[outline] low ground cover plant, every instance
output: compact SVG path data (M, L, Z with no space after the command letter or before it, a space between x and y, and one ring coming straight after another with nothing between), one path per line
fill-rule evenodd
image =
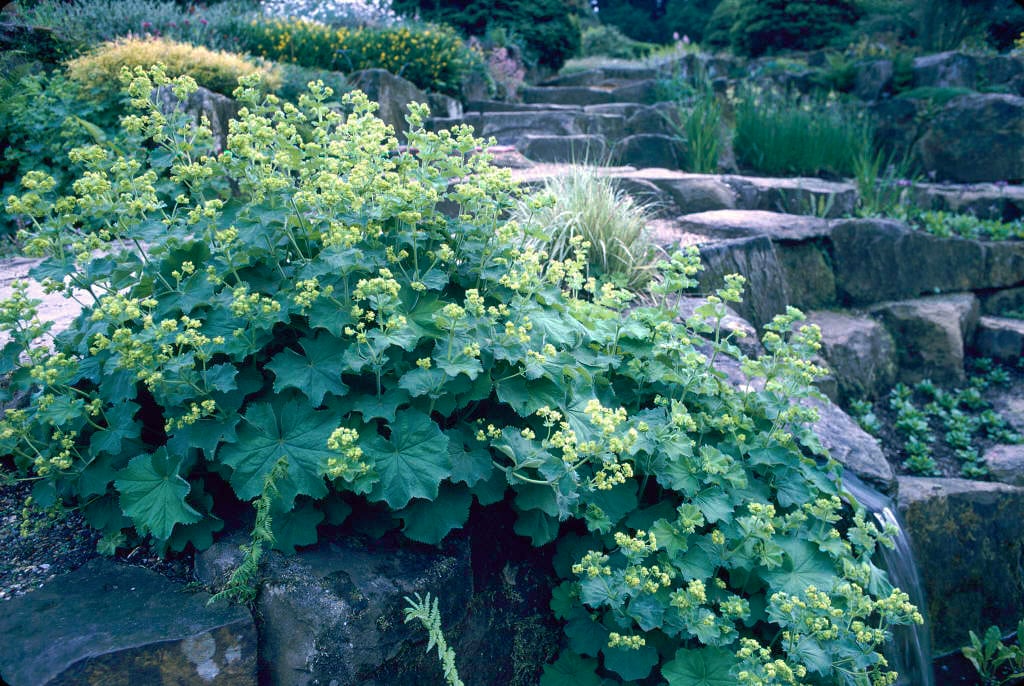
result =
M1015 641L1009 640L1005 642L998 626L990 626L981 637L971 631L969 632L970 644L962 648L963 655L969 660L981 679L982 686L1000 686L1019 683L1024 679L1024 619L1017 625Z
M987 478L988 472L982 459L982 446L993 443L1018 443L1023 440L985 398L983 393L990 387L1008 385L1012 378L1007 368L986 359L972 361L972 372L965 387L949 389L939 387L927 379L913 386L898 384L890 391L888 398L877 405L864 401L853 402L851 411L863 428L874 435L881 436L884 430L880 415L888 416L896 433L896 440L903 467L909 473L925 476L937 476L951 471L966 478ZM941 463L938 458L941 454L949 457Z
M543 684L626 682L658 675L672 685L892 683L880 651L892 626L921 618L871 561L885 534L843 502L836 463L828 461L807 424L813 413L792 401L808 394L816 368L807 361L819 345L814 327L794 328L800 314L792 309L769 325L762 359L736 359L748 375L765 380L760 390L732 385L715 362L739 353L719 329L726 302L738 300L742 280L734 277L687 322L678 322L672 296L692 285L700 264L694 249L666 259L643 307L631 303L634 294L589 276L583 254L557 261L524 243L522 229L506 219L520 196L508 174L473 152L482 144L465 128L433 134L422 130L424 109L414 106L404 149L359 92L345 95L347 115L324 106L331 95L317 84L295 107L262 95L251 75L237 94L245 106L223 153L213 157L209 132L157 111L148 96L168 79L160 70L135 73L128 91L138 112L123 123L171 164L172 199L161 203L154 170L103 145L83 146L72 155L86 169L62 198L46 173L29 171L7 211L28 217L25 249L45 259L33 274L54 290L85 299L85 311L68 331L52 338L20 288L0 309L8 340L0 356L12 393L31 390L28 406L7 412L0 424L0 452L12 455L40 506L75 502L110 550L142 535L171 550L209 545L224 516L246 502L257 507L255 542L266 541L268 525L280 549L314 542L320 521L342 522L350 511L375 511L378 523L418 542L436 543L465 522L471 503L510 502L517 515L515 531L539 546L556 541L554 614L567 623L560 658L544 668ZM183 78L171 85L183 98L194 84ZM83 220L103 224L97 231L82 231ZM452 215L438 210L442 201L459 207Z

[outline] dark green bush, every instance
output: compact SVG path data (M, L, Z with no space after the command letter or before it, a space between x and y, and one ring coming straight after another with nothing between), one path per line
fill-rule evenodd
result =
M703 39L705 28L719 0L671 0L667 1L649 0L603 0L600 4L599 16L603 24L615 26L627 36L640 41L665 44L672 42L674 34L689 36L691 41L698 42Z
M819 0L811 2L797 2L789 0L740 0L735 22L731 29L731 45L738 53L753 56L784 50L810 50L823 47L841 38L855 22L860 14L857 5L851 0Z
M740 0L720 0L711 15L705 27L702 43L713 48L729 48L732 43L732 27L736 22L740 6Z
M7 411L0 424L0 454L12 455L40 505L77 504L108 550L148 535L162 548L206 547L241 501L255 503L259 524L243 570L254 572L261 540L285 550L316 541L320 521L341 525L350 512L375 513L378 531L399 528L411 540L433 545L466 522L471 505L507 501L516 513L515 532L540 546L557 540L552 613L567 623L558 661L544 667L543 684L626 682L662 677L672 686L702 683L890 683L881 649L892 627L921 617L871 560L882 535L861 509L844 506L837 464L827 459L809 427L814 412L797 404L818 370L808 361L820 345L816 327L795 327L802 315L791 309L768 326L762 359L745 359L720 329L726 302L739 300L742 279L734 276L685 323L679 322L675 294L694 285L700 261L695 247L664 262L643 306L629 307L633 294L588 278L581 256L558 262L524 244L521 228L506 221L520 194L507 171L491 166L467 127L435 134L423 131L424 108L414 107L404 150L360 93L346 96L349 116L323 105L330 94L315 86L296 108L261 98L254 78L238 93L247 110L233 126L226 153L212 156L210 133L154 111L148 94L166 78L138 73L130 92L141 112L125 124L172 164L173 200L158 202L155 171L100 145L73 152L85 169L68 200L56 200L51 177L29 171L7 211L32 216L38 228L25 236L27 251L44 258L33 274L69 296L83 288L97 294L69 330L51 342L21 288L0 307L0 323L10 338L0 357L12 393L31 390L27 406ZM714 364L733 356L758 387L736 386ZM81 232L83 219L102 223L101 231Z
M557 71L567 59L577 54L581 43L581 31L576 13L578 5L568 0L524 0L513 2L502 0L459 0L441 3L430 0L397 0L393 4L395 11L407 16L419 15L422 19L450 25L469 36L483 37L490 31L501 28L521 40L526 63L546 70Z

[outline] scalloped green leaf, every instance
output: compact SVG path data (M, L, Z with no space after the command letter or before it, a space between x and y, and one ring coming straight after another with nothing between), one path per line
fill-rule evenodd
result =
M323 476L327 461L333 453L327 448L327 441L339 421L333 413L313 410L307 401L295 399L281 403L255 403L249 407L237 431L237 442L222 445L218 454L220 460L232 468L230 483L240 499L249 500L258 496L262 491L264 479L282 457L288 458L288 478L278 484L281 502L290 505L298 494L320 498L328 493Z
M433 500L414 500L404 510L395 514L404 520L403 533L412 540L433 545L440 543L450 531L463 526L468 518L472 496L465 486L458 486L445 483L439 490L437 498Z
M603 648L604 666L608 669L617 673L625 680L634 680L646 678L658 661L658 654L657 649L650 645L642 645L638 649L620 648Z
M596 671L598 664L596 660L584 658L570 651L563 651L555 663L544 666L539 686L601 686L601 679L597 676Z
M360 443L366 457L373 461L380 479L371 492L370 500L383 500L394 509L404 508L414 497L432 500L437 497L440 482L451 475L448 447L449 440L429 416L417 410L410 409L398 413L394 421L390 423L390 440L374 434Z
M662 666L661 673L670 686L735 686L736 680L730 673L737 661L735 657L727 651L715 646L695 649L681 649L676 652L673 660Z
M138 455L130 461L128 467L120 472L114 484L120 493L120 506L125 515L131 518L137 530L143 533L150 533L157 539L166 540L171 534L176 524L188 524L201 521L202 515L186 503L185 499L191 489L189 483L178 474L181 459L169 456L165 448L161 447L155 453Z
M267 366L275 375L274 388L276 392L280 393L289 388L298 389L317 407L323 404L325 395L329 393L340 397L348 394L348 386L342 382L341 375L343 366L342 357L346 347L345 342L325 332L318 332L316 336L302 340L299 344L302 350L302 354L288 348L274 356Z
M274 549L290 555L295 553L297 546L313 545L317 540L317 527L325 518L324 513L316 508L313 502L306 500L294 508L286 512L272 507L271 514L271 526L274 538Z
M838 578L833 563L827 555L820 553L812 543L799 539L786 538L774 541L786 552L781 566L775 569L767 569L760 573L773 591L782 591L792 594L799 594L812 585L820 590L829 591Z

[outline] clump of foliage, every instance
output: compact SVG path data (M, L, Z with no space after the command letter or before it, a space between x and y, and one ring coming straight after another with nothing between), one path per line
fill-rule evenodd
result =
M796 175L846 177L852 176L870 138L865 121L852 109L835 100L792 99L774 91L756 90L751 88L738 92L735 107L735 131L734 146L740 166L771 175Z
M910 218L911 223L920 229L937 236L944 237L956 236L982 240L1009 240L1024 239L1024 222L1020 219L1009 222L992 219L981 219L970 214L940 211L913 212Z
M105 43L67 63L67 75L89 90L114 94L119 92L119 76L123 68L146 67L162 63L170 76L188 75L199 85L222 94L231 94L241 77L258 73L264 90L273 90L280 85L280 76L274 72L260 67L239 55L161 38L128 38Z
M465 44L450 27L433 25L366 28L335 27L303 20L255 18L238 29L242 46L251 53L274 60L347 73L368 68L381 68L403 77L422 89L453 94L458 94L465 73L472 59Z
M162 0L77 0L71 3L60 0L39 0L19 9L19 17L29 25L50 28L69 54L76 54L100 43L130 36L164 37L172 40L228 50L237 48L237 40L234 36L235 28L252 10L252 5L245 2L226 2L206 4L199 8Z
M546 180L543 196L522 203L517 216L536 246L552 259L560 261L572 260L581 249L586 254L586 266L591 274L600 279L610 279L635 290L647 283L653 274L657 252L647 233L646 227L651 215L650 208L638 202L615 185L615 181L586 166L573 166L567 172Z
M875 149L865 140L853 161L853 176L857 189L857 213L861 216L873 217L884 216L905 216L908 211L908 192L913 184L914 177L912 157L908 154L894 151L887 156L883 151Z
M605 24L616 27L629 37L639 41L663 44L667 44L675 40L674 35L687 36L693 43L702 41L706 25L717 5L718 0L696 0L661 2L654 0L604 0L600 5L599 19Z
M405 16L419 16L424 20L450 25L468 36L483 37L496 30L503 29L510 35L518 36L522 42L524 60L529 66L556 72L567 60L578 52L581 42L581 30L573 4L562 0L522 0L512 3L501 0L463 0L459 2L439 3L432 0L394 0L393 7Z
M634 40L625 35L613 25L607 24L599 24L583 30L581 47L579 53L583 57L599 56L624 59L641 59L650 54L654 46L650 44Z
M1017 624L1016 643L1008 642L1004 643L999 627L995 625L989 627L982 637L978 637L973 631L969 631L970 645L962 647L961 651L974 667L980 678L983 686L1001 686L1020 682L1024 677L1024 619Z
M890 392L887 403L893 415L893 426L903 440L900 450L904 458L903 466L908 472L927 476L940 474L939 465L935 458L937 448L941 447L950 452L959 465L961 475L968 478L983 478L989 475L977 446L983 439L998 443L1016 443L1023 440L983 396L983 391L991 386L1009 384L1009 371L985 358L972 361L972 371L966 387L949 390L941 388L926 379L912 387L899 383ZM852 406L852 412L864 429L877 436L882 426L871 403L861 402Z
M649 290L649 304L631 308L632 294L585 276L583 256L556 261L523 243L522 230L507 219L520 196L507 171L491 166L467 127L435 134L422 130L425 108L413 107L406 149L359 92L345 95L348 116L324 105L330 94L318 85L294 107L261 94L252 75L235 94L245 106L223 152L214 157L210 132L158 111L148 98L168 78L159 70L136 73L128 91L138 112L123 121L130 133L148 139L154 161L170 161L173 200L161 202L150 165L94 144L72 153L86 171L60 199L48 174L29 171L7 211L31 218L25 249L44 258L33 276L87 306L69 331L50 337L21 290L0 308L0 321L10 337L0 356L13 393L33 389L28 406L8 411L0 424L0 447L36 483L33 495L41 505L74 501L110 545L123 535L149 535L164 548L206 547L232 500L266 502L275 545L283 549L315 540L318 521L369 507L415 542L436 543L465 523L473 499L483 506L507 498L516 513L515 531L539 546L558 540L553 612L567 624L560 658L545 668L544 684L632 681L658 673L670 684L892 683L880 651L892 627L921 617L871 560L884 533L842 503L838 464L828 461L808 424L814 413L794 402L808 393L816 368L807 361L820 345L815 327L794 327L801 315L792 309L769 324L764 358L736 360L759 385L736 387L715 364L739 353L718 326L743 281L734 277L688 321L679 323L673 294L695 285L697 251L674 254ZM184 98L195 84L183 78L170 85Z
M4 197L19 190L17 178L30 170L43 172L52 177L61 192L66 192L72 181L86 170L83 165L68 158L68 150L88 144L105 142L116 147L122 147L118 118L121 111L120 98L102 99L92 97L85 87L59 73L49 76L42 74L28 74L4 86L0 99L0 140L6 141L0 160L0 193ZM0 234L10 238L18 231L19 219L5 214L0 222Z
M819 0L815 2L796 2L789 0L739 0L736 10L735 20L730 30L731 46L742 55L756 56L781 50L811 50L821 48L841 38L851 25L855 23L859 15L858 5L851 0Z

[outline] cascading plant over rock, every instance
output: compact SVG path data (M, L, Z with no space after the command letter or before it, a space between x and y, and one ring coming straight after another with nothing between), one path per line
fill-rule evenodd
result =
M686 323L677 321L673 295L694 285L699 264L695 251L675 253L637 306L633 294L587 276L583 252L557 262L527 240L509 216L522 194L506 172L491 166L468 127L433 134L422 129L426 108L413 106L407 147L401 148L362 93L346 94L347 115L328 108L329 91L315 83L295 107L259 93L255 79L244 79L235 94L244 106L223 153L213 156L209 131L157 110L148 95L170 80L158 69L131 73L128 91L138 112L123 121L139 143L129 156L93 144L73 153L86 169L68 197L54 197L52 180L37 171L24 175L22 195L8 199L8 212L28 216L34 228L23 237L28 252L45 258L33 276L87 306L73 327L51 338L22 291L0 311L9 339L0 356L12 393L30 392L28 406L7 412L0 426L0 447L34 483L38 502L77 504L111 551L131 536L150 536L164 549L205 548L237 501L255 501L280 550L316 541L319 522L341 523L349 512L372 510L411 540L434 544L465 523L473 499L483 506L506 500L517 513L516 531L536 545L556 544L553 613L566 623L561 655L540 677L545 686L661 678L672 684L889 684L895 679L880 652L890 626L921 620L902 592L892 589L870 557L885 535L843 504L837 471L809 430L810 414L791 401L812 392L814 328L795 329L796 310L776 319L765 338L767 356L740 360L747 374L765 381L736 389L715 366L719 359L741 355L719 328L725 301L738 300L742 280L733 278ZM181 98L195 86L184 77L172 85Z

